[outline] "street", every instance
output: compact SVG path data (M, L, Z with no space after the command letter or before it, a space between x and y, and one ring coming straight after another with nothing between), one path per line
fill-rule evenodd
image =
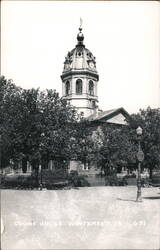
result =
M1 190L1 215L3 220L4 228L2 236L2 250L17 249L71 249L159 249L160 245L160 188L142 188L142 192L143 202L139 203L135 202L137 189L138 188L131 186L126 187L86 187L77 189L48 191L50 190L36 191L6 190Z

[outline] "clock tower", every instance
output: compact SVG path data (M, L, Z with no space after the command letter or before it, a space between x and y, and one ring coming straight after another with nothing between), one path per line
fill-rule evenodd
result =
M97 87L99 76L96 67L96 59L91 52L87 49L83 43L84 39L84 36L82 32L82 28L80 26L79 31L77 38L77 44L74 49L69 52L65 58L64 67L61 77L62 81L62 98L66 100L73 106L78 109L78 113L80 113L87 117L95 113L98 108L98 102Z

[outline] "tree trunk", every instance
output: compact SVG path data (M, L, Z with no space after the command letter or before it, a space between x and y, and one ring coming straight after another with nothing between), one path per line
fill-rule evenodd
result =
M17 173L18 169L18 161L16 159L14 162L14 168L16 171Z
M27 172L27 158L26 157L22 159L22 172L25 173Z
M149 170L149 178L152 179L153 171L152 167L150 167Z
M83 164L84 162L84 170L86 170L86 160L84 160Z
M32 162L32 166L35 174L36 183L38 187L39 184L39 166L36 162Z

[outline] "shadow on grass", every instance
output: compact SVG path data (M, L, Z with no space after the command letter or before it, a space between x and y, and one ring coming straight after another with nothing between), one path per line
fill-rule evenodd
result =
M154 196L150 197L143 197L143 199L148 199L152 200L156 199L160 199L160 196Z
M117 200L126 201L136 202L136 198L135 200L133 199L125 199L117 198Z
M160 199L160 196L153 196L151 197L142 197L142 199L144 199L155 200ZM136 202L136 197L135 200L131 199L125 199L117 198L117 200L126 201Z

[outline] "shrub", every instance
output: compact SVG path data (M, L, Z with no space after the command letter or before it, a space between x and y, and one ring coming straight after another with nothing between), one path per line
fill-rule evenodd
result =
M124 176L123 178L118 178L118 185L120 186L124 186L128 185L127 180Z
M79 176L77 171L71 171L68 177L69 184L72 186L77 187L81 187L90 186L89 182L86 180L85 176L81 175L80 174Z
M61 169L51 170L43 170L42 175L43 175L43 179L47 181L50 180L56 181L59 180L65 180L67 178L67 174L68 173L64 172L64 170L60 168Z
M151 179L150 179L146 177L147 178L142 178L141 181L141 185L144 187L148 187L152 185L152 183Z
M65 170L62 168L58 168L60 169L52 170L43 170L42 174L42 178L43 186L47 188L48 189L52 190L53 189L61 189L67 186L68 185L67 174L67 173L63 171Z
M5 176L3 182L3 184L2 184L4 188L8 188L11 189L9 188L25 189L30 189L37 188L38 186L37 180L32 176L24 176L18 175L14 175L12 176Z
M105 179L105 186L118 186L118 177L117 179L116 175L109 175L111 176L106 176Z
M46 183L45 186L48 190L62 189L68 186L68 181L66 180L67 181L63 181L56 183Z
M0 187L3 187L4 186L4 182L5 176L2 174L0 174Z

